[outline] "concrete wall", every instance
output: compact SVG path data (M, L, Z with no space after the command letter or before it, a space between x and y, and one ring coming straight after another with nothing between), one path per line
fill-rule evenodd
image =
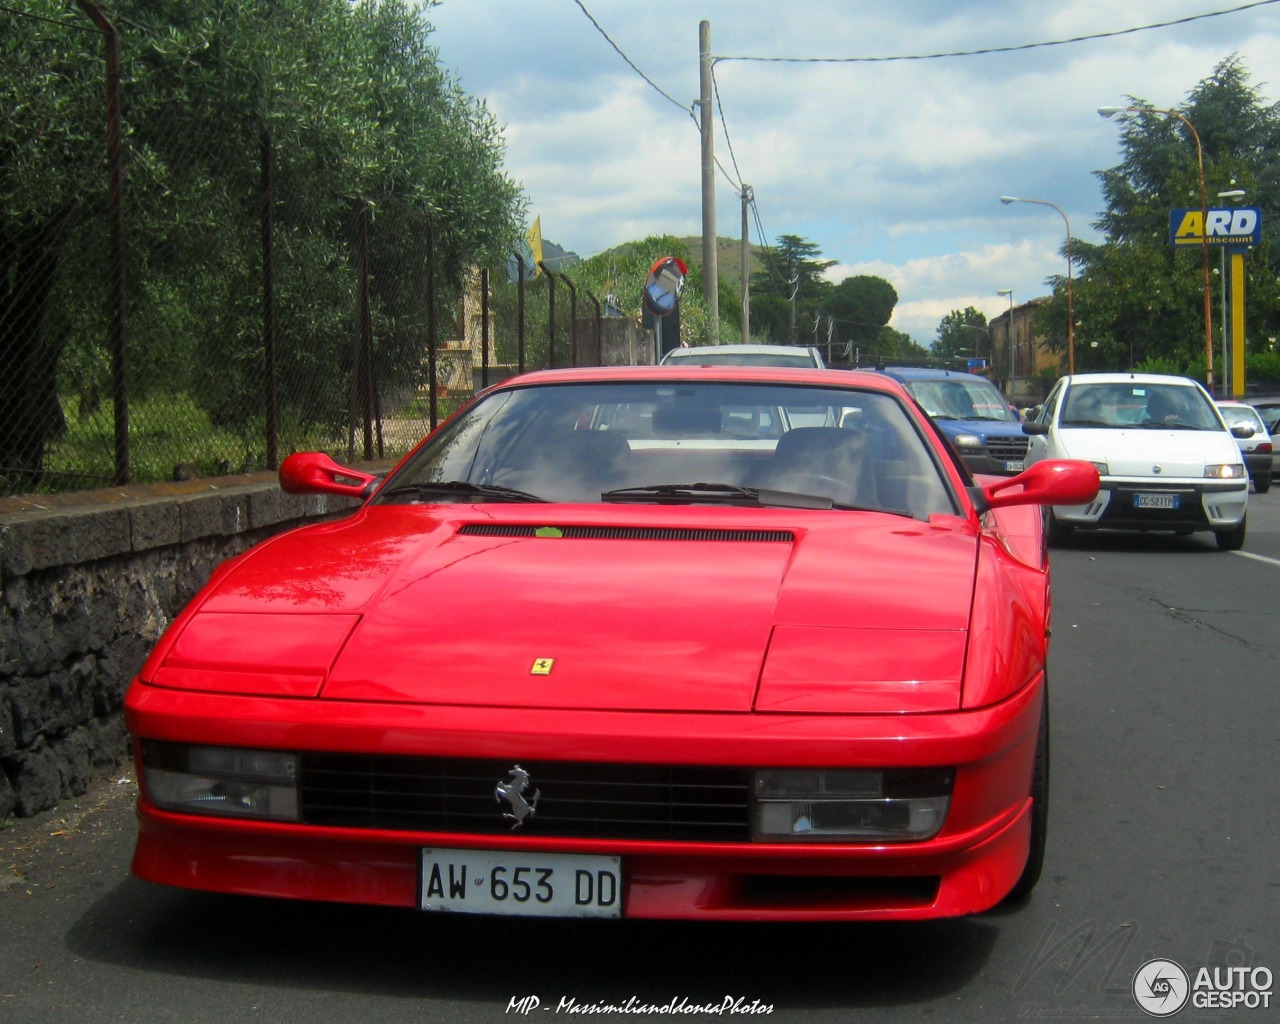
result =
M12 815L29 816L55 806L61 799L84 793L92 777L124 763L129 756L121 711L124 692L157 638L220 562L283 528L346 513L357 504L347 499L284 496L271 473L167 485L150 485L81 495L0 499L0 822Z

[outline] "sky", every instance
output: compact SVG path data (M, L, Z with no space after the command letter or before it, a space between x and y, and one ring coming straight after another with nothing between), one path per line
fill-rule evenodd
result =
M741 183L751 186L757 204L750 231L753 244L795 234L817 245L834 281L866 273L889 279L900 297L891 325L928 346L947 312L973 306L992 319L1010 305L1049 294L1048 278L1066 273L1065 236L1098 241L1094 223L1104 208L1096 173L1120 163L1119 125L1098 115L1098 106L1126 106L1132 97L1156 108L1178 108L1223 59L1236 55L1266 102L1280 101L1280 84L1267 79L1280 64L1280 1L1239 0L706 0L658 4L621 0L442 0L426 14L434 29L428 40L468 94L482 98L503 128L506 173L521 185L544 237L585 257L649 235L700 236L702 229L701 150L695 103L699 95L699 23L709 22L716 91L716 235L741 238ZM994 49L1006 52L907 60L858 60ZM1036 44L1105 34L1110 36L1046 47ZM1001 204L1002 194L1059 206L1026 203ZM740 58L803 58L799 62Z

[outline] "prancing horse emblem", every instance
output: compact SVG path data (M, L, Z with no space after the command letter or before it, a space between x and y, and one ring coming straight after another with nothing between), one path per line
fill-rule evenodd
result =
M504 818L513 821L512 830L519 828L526 820L534 816L541 790L535 790L531 799L527 800L524 795L528 787L530 779L529 773L516 764L508 773L511 778L510 782L498 782L494 792L498 803L505 799L511 806L511 812L504 812Z

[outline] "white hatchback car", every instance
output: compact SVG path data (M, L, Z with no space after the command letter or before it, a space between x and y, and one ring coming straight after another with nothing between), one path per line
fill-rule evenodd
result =
M1054 506L1048 510L1049 542L1057 547L1066 543L1075 528L1187 532L1212 531L1221 550L1238 550L1245 540L1249 480L1240 449L1205 388L1188 378L1156 374L1111 373L1070 375L1059 380L1034 419L1023 426L1030 439L1026 465L1046 459L1081 459L1095 463L1101 478L1100 492L1092 502L1079 506Z

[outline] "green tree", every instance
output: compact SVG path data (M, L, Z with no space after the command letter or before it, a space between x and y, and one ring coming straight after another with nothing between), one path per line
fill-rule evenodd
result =
M832 287L822 276L836 261L819 259L821 251L818 245L795 235L783 235L778 237L774 248L764 253L765 270L754 273L751 285L751 319L752 333L777 343L802 343L801 329L806 317L811 325L814 317L820 315L823 302Z
M376 371L384 390L416 371L425 344L423 294L425 220L434 223L434 265L441 306L455 298L472 266L495 264L517 238L524 205L517 185L503 174L501 130L483 104L465 94L438 62L425 5L402 0L215 0L195 5L175 0L117 0L110 15L122 27L128 205L130 388L136 396L158 389L187 391L217 423L250 433L263 408L260 189L267 146L273 153L276 279L283 409L300 421L343 420L352 365L356 240L369 231L369 303L380 360ZM102 209L101 64L70 51L72 41L98 47L94 35L9 15L3 40L0 102L17 114L0 125L0 268L9 287L0 310L0 352L19 372L5 375L0 407L25 409L0 425L0 461L36 472L44 446L60 430L59 390L95 385L105 393L103 334L86 301L104 258L86 233L75 235L76 209ZM65 4L31 0L31 11L64 20Z
M932 358L948 363L964 360L973 355L990 360L992 355L990 330L985 315L971 305L962 310L953 310L944 316L940 322L931 348Z
M881 336L881 332L892 316L898 300L896 291L888 280L872 275L858 275L846 278L828 289L822 300L823 311L835 319L837 327L836 338L844 344L863 348L873 345Z
M1107 206L1095 224L1106 236L1101 244L1072 243L1078 274L1074 290L1076 370L1080 371L1135 367L1156 359L1196 378L1205 376L1205 347L1202 254L1198 246L1173 248L1168 242L1170 209L1200 206L1200 188L1195 139L1182 119L1152 112L1127 113L1121 123L1122 162L1098 174ZM1280 107L1265 103L1235 55L1221 62L1176 111L1195 127L1203 150L1206 197L1210 206L1221 205L1217 192L1245 188L1247 204L1262 208L1264 225L1280 214ZM1280 250L1264 236L1264 242L1246 256L1246 330L1248 353L1261 353L1280 328ZM1054 298L1037 310L1035 326L1058 352L1065 350L1066 298L1063 278L1053 278ZM1220 336L1218 257L1214 251L1212 294L1215 345ZM1146 101L1131 97L1131 107L1150 107Z

